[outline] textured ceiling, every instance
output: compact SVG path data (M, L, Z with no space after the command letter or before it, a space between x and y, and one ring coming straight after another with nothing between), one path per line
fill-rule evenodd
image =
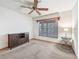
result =
M51 14L51 13L64 11L72 9L76 1L77 0L41 0L38 5L38 7L46 7L50 10L46 11L39 11L43 14L41 15ZM33 0L0 0L0 6L2 6L13 10L23 14L26 14L30 11L32 11L26 8L21 8L20 5L24 4L22 2L24 1L26 1L26 4L25 5L29 6L33 6L31 4L33 1ZM32 12L34 13L30 14L30 16L35 17L39 16L36 12ZM31 2L31 3L28 3L28 1ZM21 2L19 1L23 1Z

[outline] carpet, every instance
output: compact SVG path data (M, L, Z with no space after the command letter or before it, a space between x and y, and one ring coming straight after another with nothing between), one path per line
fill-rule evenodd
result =
M58 49L56 46L56 44L52 44L44 42L36 41L29 41L31 42L21 45L21 46L8 51L5 53L0 54L0 59L77 59L75 55L73 53L69 53L63 52L63 51Z

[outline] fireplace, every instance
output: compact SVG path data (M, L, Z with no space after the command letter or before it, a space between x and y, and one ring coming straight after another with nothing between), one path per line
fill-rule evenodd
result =
M29 33L16 33L12 34L8 34L8 47L11 49L18 46L23 44L29 42Z

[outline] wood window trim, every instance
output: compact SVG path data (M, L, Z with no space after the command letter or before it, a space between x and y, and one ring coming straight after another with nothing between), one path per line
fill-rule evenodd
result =
M48 18L44 19L37 20L37 22L43 22L54 21L58 21L60 18L61 17L52 17L54 18L50 18L46 19ZM53 20L53 19L54 19L55 20Z

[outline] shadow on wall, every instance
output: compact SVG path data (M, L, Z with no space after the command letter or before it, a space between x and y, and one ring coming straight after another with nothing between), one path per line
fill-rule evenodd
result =
M0 38L0 49L8 47L8 35L1 35Z
M21 33L25 32L29 32L29 38L32 38L33 37L32 32L33 27L32 29L33 25L32 18L31 17L27 15L28 16L22 15L12 10L10 10L6 8L0 7L0 48L2 48L6 46L7 46L7 39L5 38L7 38L5 34L16 33L18 33L23 32Z

